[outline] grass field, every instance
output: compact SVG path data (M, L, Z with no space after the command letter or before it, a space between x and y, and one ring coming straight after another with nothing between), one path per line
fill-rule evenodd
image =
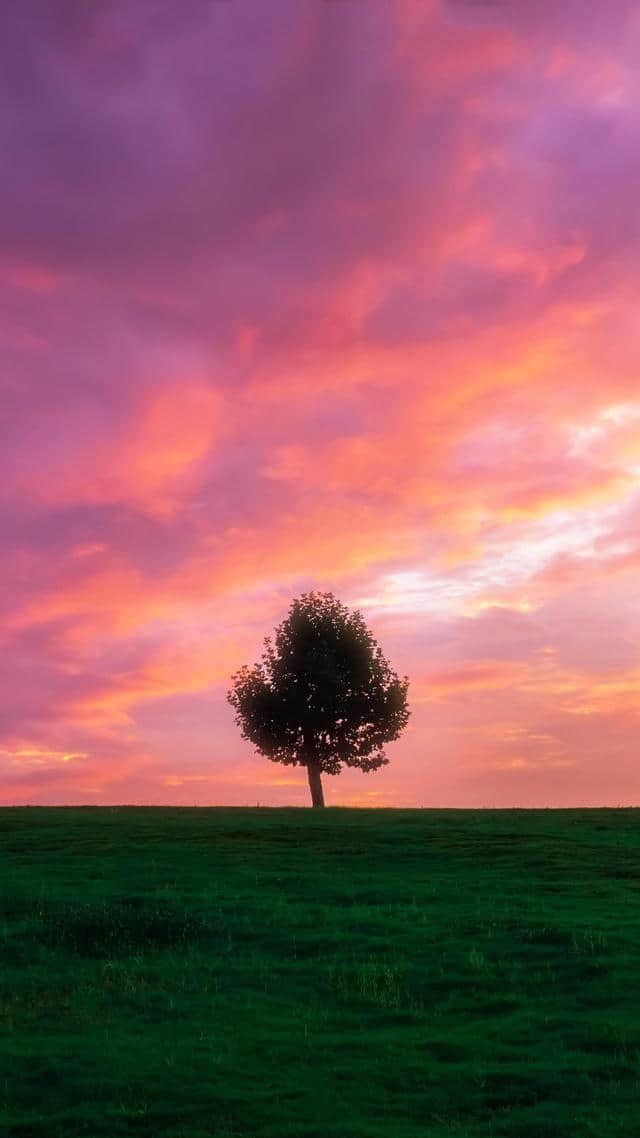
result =
M15 1138L117 1138L120 1134L172 1138L399 1138L507 1135L528 1138L640 1135L640 809L458 811L460 810L87 808L7 808L0 810L0 1134Z

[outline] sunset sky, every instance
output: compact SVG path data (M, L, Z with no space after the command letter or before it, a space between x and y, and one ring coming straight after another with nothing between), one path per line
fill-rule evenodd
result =
M242 739L226 697L233 671L255 661L295 595L317 588L360 610L394 670L409 677L410 722L380 771L322 777L327 806L534 807L640 805L640 6L632 0L107 0L7 0L0 16L2 171L0 182L1 403L0 477L0 803L310 805L306 770L270 763Z

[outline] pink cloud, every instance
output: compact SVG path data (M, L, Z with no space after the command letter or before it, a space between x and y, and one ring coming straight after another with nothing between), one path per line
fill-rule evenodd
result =
M413 677L414 718L374 781L351 771L330 782L327 799L351 804L552 805L637 803L636 749L640 615L636 601L639 435L637 136L639 19L634 4L421 2L168 5L155 17L138 1L54 12L44 1L11 10L0 52L8 99L2 126L6 174L0 192L0 297L5 315L0 343L0 529L3 672L0 699L0 767L5 801L307 801L303 771L286 777L242 743L224 698L225 676L253 658L297 591L318 586L362 606L396 669Z

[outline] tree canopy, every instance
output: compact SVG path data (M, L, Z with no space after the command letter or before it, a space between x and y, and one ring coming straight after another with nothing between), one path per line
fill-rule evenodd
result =
M309 592L292 601L287 619L276 629L274 645L268 636L260 662L252 667L246 665L233 675L227 698L237 711L236 722L261 754L277 763L307 766L314 805L324 805L319 773L338 774L342 764L369 772L389 763L382 746L398 737L410 716L406 699L409 677L399 678L390 667L358 610L350 612L332 593Z

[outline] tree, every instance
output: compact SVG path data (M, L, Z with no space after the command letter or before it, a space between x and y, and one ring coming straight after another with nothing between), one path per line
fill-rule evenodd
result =
M272 761L290 765L306 765L313 807L325 807L320 773L340 774L341 763L369 772L389 763L381 746L397 738L411 715L406 706L408 676L402 680L393 672L358 611L351 612L330 593L309 592L292 601L287 619L276 630L274 647L267 636L262 661L251 668L245 665L232 676L232 686L226 697L237 711L236 722L242 729L242 736L252 742L259 752Z

